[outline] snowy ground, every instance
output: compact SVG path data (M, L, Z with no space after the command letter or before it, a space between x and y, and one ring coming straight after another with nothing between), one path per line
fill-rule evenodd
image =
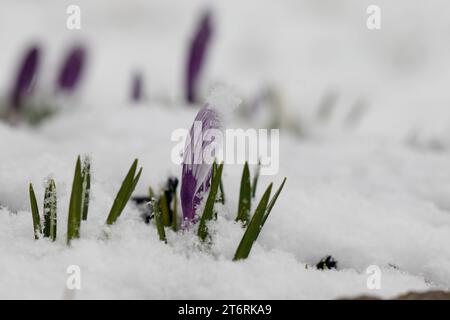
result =
M65 30L67 1L24 1L0 0L0 97L7 95L20 51L35 39L45 44L45 71L39 81L40 92L49 93L60 57L68 45L79 40L88 44L92 56L80 95L71 101L63 101L65 110L38 128L0 124L0 215L0 298L225 298L324 299L353 296L364 293L389 297L411 290L444 289L450 288L450 120L448 86L450 78L449 7L444 0L428 4L418 1L378 1L383 16L381 31L368 31L365 26L367 1L220 1L213 5L217 29L204 80L204 93L216 82L229 83L247 103L265 84L276 88L282 97L287 119L301 122L307 136L299 137L287 129L281 129L279 175L261 178L260 186L289 177L286 185L248 260L235 263L231 261L243 231L233 220L237 206L241 167L225 166L224 180L227 202L214 226L215 231L213 248L201 248L194 233L168 234L169 245L159 242L154 226L142 223L137 209L130 203L116 225L107 230L104 223L117 190L133 159L138 158L145 171L134 194L144 194L149 185L158 186L171 174L179 176L182 168L170 162L172 130L189 127L198 109L186 106L180 100L185 49L200 9L206 1L190 1L189 5L178 1L77 1L82 10L82 31ZM92 157L92 199L88 222L82 225L81 238L66 248L65 230L75 157L86 153ZM59 237L56 243L33 239L27 183L34 182L38 199L42 199L42 183L49 174L55 178L58 191ZM138 106L128 103L130 73L137 67L146 73L148 101ZM322 97L331 90L340 94L330 121L320 123L313 118ZM369 106L361 121L351 128L345 125L345 115L358 98ZM82 289L73 293L65 289L68 265L79 265L82 271ZM377 264L382 270L381 290L368 290L366 268ZM319 271L304 266L315 264L328 253L338 260L339 271Z

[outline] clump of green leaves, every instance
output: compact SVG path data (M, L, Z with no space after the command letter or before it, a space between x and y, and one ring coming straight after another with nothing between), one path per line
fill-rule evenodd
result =
M89 204L91 173L90 175L90 159L85 157L82 162L79 155L76 162L69 206L67 232L67 244L70 244L71 240L80 237L81 220L87 220ZM54 179L49 179L46 183L44 198L44 227L42 232L41 220L34 190L31 183L29 189L30 202L33 221L33 227L35 239L39 239L41 235L50 238L55 241L57 232L57 209L56 186ZM129 199L139 180L142 171L141 167L136 176L137 162L137 158L130 169L118 193L108 216L107 224L113 224L120 215Z
M107 225L111 225L116 222L117 219L121 214L126 205L130 198L138 182L142 172L142 168L141 167L136 175L138 161L139 160L135 159L126 176L117 194L106 221Z
M162 218L162 222L165 227L171 227L174 232L178 231L177 206L177 192L178 178L169 177L166 187L161 191L158 201L158 209L161 213Z
M234 256L234 260L246 259L249 255L254 242L256 241L286 182L286 177L271 199L272 183L267 188L257 206L252 216L250 215L251 207L251 200L255 195L257 185L259 176L260 162L258 164L252 184L251 182L249 166L247 161L244 166L241 181L238 210L236 221L241 222L246 229L237 249ZM210 235L207 226L209 221L213 220L218 215L214 208L216 203L224 203L224 197L222 181L222 176L224 164L217 165L214 161L212 168L212 173L209 191L199 223L197 233L200 240L203 241L207 240ZM149 188L149 198L151 216L154 220L160 241L167 242L165 227L174 226L174 222L176 218L176 208L177 202L175 189L173 191L173 205L175 208L175 216L172 216L169 203L167 199L172 197L168 197L167 190L161 193L158 198L154 198L154 194L153 189ZM142 196L135 200L142 200ZM219 197L219 190L221 194Z
M247 161L244 166L241 181L238 210L236 221L242 222L246 228L245 232L237 249L233 260L245 259L249 256L251 249L275 204L284 186L286 177L272 198L270 198L272 188L272 184L267 188L250 219L251 199L255 192L258 180L260 163L258 165L254 180L253 181L253 187L251 184L249 167ZM214 216L214 204L217 198L217 194L220 187L223 168L223 163L218 166L214 162L210 189L203 213L201 217L198 229L198 236L203 242L208 236L207 222L211 220Z
M49 179L46 184L44 195L43 208L44 228L42 233L41 220L37 202L34 190L32 185L30 182L29 188L29 192L33 224L34 235L35 239L39 239L41 235L54 241L56 240L57 228L57 215L56 210L57 206L56 189L56 185L53 179Z
M268 187L262 197L249 223L236 251L233 261L234 260L246 259L248 256L254 243L258 237L260 232L266 221L277 199L283 188L286 181L285 177L282 183L269 203L269 201L272 188L272 182Z
M144 201L146 202L145 210L142 215L148 224L153 218L160 240L167 243L165 228L169 227L176 232L178 231L178 198L177 194L178 180L176 177L169 177L165 186L156 194L153 189L149 186L148 197L134 197L133 200L138 204Z
M22 116L24 120L28 122L32 126L38 126L42 124L46 120L47 120L53 116L58 112L58 106L50 102L43 99L37 98L35 97L29 101L25 104L22 112Z
M271 199L272 184L267 188L257 206L254 213L250 219L251 200L254 196L259 174L259 163L252 185L250 181L250 173L248 163L245 163L242 175L239 199L238 213L236 220L242 222L246 229L237 249L233 260L245 259L249 256L251 249L275 204L286 182L286 177ZM90 183L90 161L88 157L82 161L78 155L76 163L69 206L67 237L67 243L80 236L81 221L87 219L89 205ZM178 179L169 177L166 187L156 199L153 190L149 187L149 202L160 240L167 243L165 227L171 227L174 232L178 231L177 214L177 191ZM56 185L54 179L49 179L46 183L44 195L44 228L42 229L38 206L32 183L29 187L29 192L35 240L42 235L55 241L57 233L57 208ZM216 202L224 203L224 197L222 181L223 163L218 166L215 162L212 169L211 186L199 224L197 234L203 242L209 237L207 225L217 214L213 209ZM142 168L136 174L138 162L136 158L126 176L119 190L109 213L106 223L111 226L118 219L130 198L141 176ZM217 197L220 190L221 196Z
M264 216L270 196L272 184L270 184L259 203L250 222L247 227L245 232L235 253L234 260L243 259L247 258L249 254L253 244L257 237L261 228L262 228Z

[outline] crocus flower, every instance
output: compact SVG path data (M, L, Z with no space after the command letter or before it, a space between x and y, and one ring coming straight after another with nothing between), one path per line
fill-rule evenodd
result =
M212 32L211 12L207 11L202 16L195 34L191 41L186 68L185 90L185 97L187 102L191 103L195 103L198 98L196 94L198 80L205 58L210 41Z
M11 94L11 105L15 110L19 110L22 106L23 102L23 99L31 93L34 87L36 77L39 66L41 53L39 47L33 45L27 52L21 65Z
M212 170L212 163L203 160L203 153L207 147L211 149L213 143L218 143L213 139L205 139L205 135L213 129L221 130L221 119L218 112L207 103L198 113L190 130L189 135L186 140L186 144L183 159L181 186L180 194L184 223L195 222L195 211L203 196L209 189Z
M135 73L133 76L132 80L131 93L131 100L134 102L138 102L142 100L142 94L143 78L141 73Z
M62 91L69 93L73 92L76 88L78 84L84 69L85 59L86 54L84 48L80 46L75 46L69 53L63 65L60 73L57 80L57 88Z

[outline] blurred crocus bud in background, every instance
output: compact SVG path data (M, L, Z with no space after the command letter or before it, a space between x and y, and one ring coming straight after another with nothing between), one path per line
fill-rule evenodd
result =
M185 98L188 103L193 103L197 102L197 88L201 71L204 64L212 33L212 19L210 11L206 11L201 17L196 31L192 40L191 41L187 60L185 84Z
M79 84L85 65L86 55L85 49L81 46L77 46L70 50L63 64L62 68L57 79L57 87L58 91L62 91L66 93L73 93Z
M21 64L12 90L11 97L11 107L17 111L22 107L23 101L32 91L34 87L39 66L40 61L41 51L38 46L35 45L28 49Z
M138 102L142 101L143 95L143 77L141 73L139 72L135 72L132 77L131 94L131 100L134 102Z

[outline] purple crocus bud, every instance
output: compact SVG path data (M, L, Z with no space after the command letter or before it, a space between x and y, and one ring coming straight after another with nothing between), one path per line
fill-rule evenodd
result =
M230 119L233 111L239 105L241 101L235 94L232 88L221 86L214 88L209 96L205 105L197 114L193 124L186 139L186 143L183 158L180 196L183 215L183 227L195 222L195 212L202 199L204 194L208 192L210 185L212 173L212 166L216 157L220 159L222 155L223 135L224 124L225 120Z
M204 153L207 149L210 155L217 146L218 141L211 136L211 133L221 129L221 118L216 110L212 108L209 104L206 104L198 113L187 137L183 160L181 186L180 195L184 221L188 223L195 222L195 211L203 196L209 189L212 170L212 161L207 161L204 157Z
M134 102L140 102L142 99L143 82L143 78L141 73L135 73L133 76L132 80L131 93L131 100Z
M208 47L210 42L212 31L211 13L207 10L202 16L195 34L191 41L186 68L185 91L186 89L185 95L186 101L190 103L195 103L197 100L197 86L199 77L205 58Z
M39 66L40 60L40 49L36 46L32 46L27 52L21 65L11 94L11 105L14 109L18 110L22 107L23 99L31 93L34 87L36 77Z
M80 46L75 46L69 53L63 64L61 71L57 80L57 89L70 93L74 91L79 83L82 74L84 69L85 59L86 53L84 48Z

